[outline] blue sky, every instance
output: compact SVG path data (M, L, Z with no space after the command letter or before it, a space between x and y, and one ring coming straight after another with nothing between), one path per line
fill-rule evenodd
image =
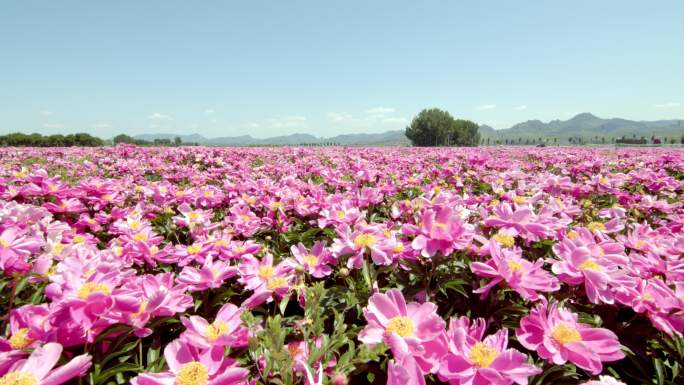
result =
M599 116L647 120L684 117L684 1L396 1L125 1L4 1L0 6L0 134L15 131L48 133L87 132L107 138L119 133L199 133L206 136L252 135L258 137L304 132L321 136L402 129L421 108L438 107L449 110L453 115L501 128L530 119L565 119L588 110Z

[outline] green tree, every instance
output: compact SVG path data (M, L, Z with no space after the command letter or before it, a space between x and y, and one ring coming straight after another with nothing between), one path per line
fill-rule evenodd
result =
M480 141L479 126L474 122L468 120L458 119L454 119L448 112L435 108L430 109L425 109L418 114L406 128L405 135L416 146L477 146Z
M182 141L180 137L176 136L174 139L174 145L177 146L181 146L182 142Z

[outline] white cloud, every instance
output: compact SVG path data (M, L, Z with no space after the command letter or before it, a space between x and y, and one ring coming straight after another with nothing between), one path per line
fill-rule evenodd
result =
M107 123L96 123L91 126L92 128L101 129L111 128L113 126Z
M677 102L665 102L667 103L655 104L654 107L659 108L677 108L681 106L681 103Z
M255 122L248 122L244 124L245 127L250 128L259 128L260 126L261 125Z
M44 128L55 129L59 129L64 128L64 125L60 123L46 123L42 125Z
M211 114L215 113L215 110L214 109L210 109L208 108L204 110L204 113L207 114Z
M164 114L157 112L154 113L148 116L148 119L155 120L173 120L173 118L169 115Z
M332 112L328 114L328 116L332 121L338 122L349 121L353 119L353 115L346 113L340 113Z
M302 116L286 116L284 117L279 117L270 119L271 127L276 128L304 127L306 126L306 121L307 121L306 117Z
M520 105L515 107L515 110L522 111L520 110L525 110L527 109L527 105Z
M382 119L382 123L389 124L403 124L407 122L407 120L406 118L398 117L390 117Z
M53 115L53 112L52 111L42 110L44 111L40 111L39 114L43 116L49 116Z
M395 112L396 110L395 108L389 107L375 107L367 110L366 111L367 114L376 115L383 115Z
M479 106L478 109L482 110L486 110L495 109L497 106L494 104L484 104Z

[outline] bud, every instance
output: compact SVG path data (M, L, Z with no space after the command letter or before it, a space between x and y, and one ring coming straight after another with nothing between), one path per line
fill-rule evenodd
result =
M339 271L340 276L345 277L349 276L349 269L342 267Z
M332 377L332 384L335 385L346 385L348 382L347 377L343 374L339 373L335 373Z

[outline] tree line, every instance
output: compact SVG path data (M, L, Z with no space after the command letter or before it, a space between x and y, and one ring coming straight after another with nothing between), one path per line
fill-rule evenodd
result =
M77 146L90 147L101 146L106 143L101 139L90 135L86 133L80 133L63 135L59 134L51 135L44 135L36 133L31 134L15 133L5 134L0 136L0 146L33 147L68 147Z

